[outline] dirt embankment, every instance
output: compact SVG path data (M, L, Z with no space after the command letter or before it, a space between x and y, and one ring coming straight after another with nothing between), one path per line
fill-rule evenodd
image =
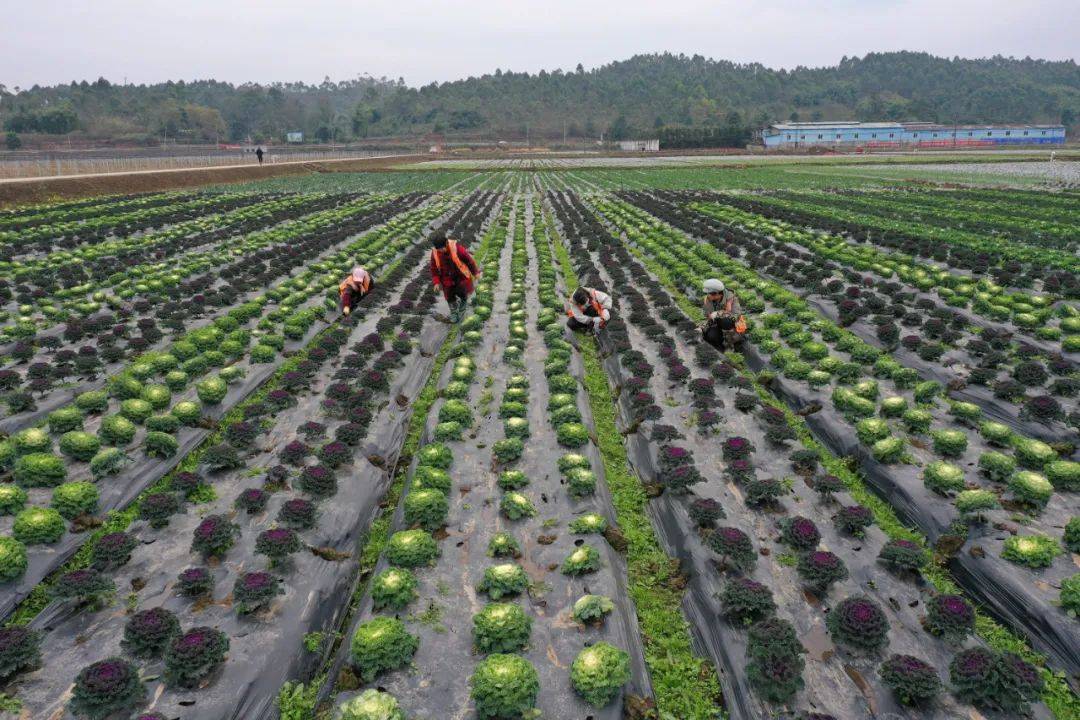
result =
M400 155L375 158L276 163L270 164L136 172L24 179L0 182L0 206L106 194L149 192L214 184L248 182L276 177L301 175L320 172L353 172L385 170L397 165L418 161L422 156Z

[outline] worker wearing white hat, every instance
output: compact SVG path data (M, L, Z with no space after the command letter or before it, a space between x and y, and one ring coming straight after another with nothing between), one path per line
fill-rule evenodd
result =
M726 288L722 280L711 278L703 282L703 309L705 321L701 329L703 339L721 351L732 347L740 341L745 328L745 322L739 302L734 292ZM737 329L741 322L742 332Z

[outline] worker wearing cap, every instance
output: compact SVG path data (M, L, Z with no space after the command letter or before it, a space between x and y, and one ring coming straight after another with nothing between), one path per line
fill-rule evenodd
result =
M572 295L568 313L567 327L572 330L578 332L586 330L597 332L603 328L611 318L612 300L611 296L596 289L585 287L578 287Z
M465 246L452 239L448 238L445 232L439 231L434 234L431 239L432 246L430 264L430 273L434 286L442 290L450 312L450 320L455 323L460 322L464 315L468 296L473 292L473 280L481 274L481 270Z
M353 268L351 272L339 285L339 306L343 315L348 315L371 290L374 283L369 272L363 267L358 265Z
M710 278L703 283L703 310L705 321L701 328L703 339L721 351L732 349L741 341L746 329L746 325L738 299L733 291L726 288L723 282L718 279Z

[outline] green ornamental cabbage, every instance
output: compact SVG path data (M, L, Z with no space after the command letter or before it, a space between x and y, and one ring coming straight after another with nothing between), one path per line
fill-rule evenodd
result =
M66 479L67 469L62 459L50 453L32 453L18 458L13 471L13 476L16 483L22 487L54 487L60 484Z
M24 543L14 538L6 536L0 536L0 583L13 581L23 576L27 568L27 552Z
M66 406L54 411L48 415L48 424L51 432L60 434L74 430L81 430L83 426L83 413L75 406Z
M390 693L374 688L369 688L359 695L349 699L338 706L336 713L336 720L406 720L405 716L401 711L397 700Z
M1080 463L1064 460L1056 460L1045 465L1043 469L1046 477L1057 490L1069 492L1080 490Z
M411 491L426 489L438 490L445 495L449 494L452 486L452 481L448 473L444 470L428 466L420 466L415 469Z
M1013 436L1012 430L1006 424L990 421L985 421L979 425L979 431L982 436L989 444L1000 447L1007 447L1012 444Z
M1031 471L1021 471L1012 476L1009 482L1009 487L1016 499L1040 509L1045 507L1053 493L1054 487L1044 475Z
M113 448L105 448L97 453L90 461L90 472L96 478L101 478L107 475L116 475L127 462L127 458L121 449Z
M99 491L93 483L82 481L65 483L55 488L52 495L51 506L64 517L70 520L81 514L92 514L96 511L99 500Z
M587 428L581 423L571 422L573 423L565 423L557 427L556 431L558 443L564 447L573 448L578 448L588 443L589 439L589 433Z
M614 610L614 602L606 596L588 594L578 599L573 606L572 615L575 621L584 624L594 623L600 621L608 614Z
M998 498L994 493L983 489L973 489L960 492L954 501L954 505L964 518L970 522L976 521L981 522L984 513L999 506Z
M520 458L524 451L524 446L520 438L506 438L496 441L492 446L492 452L497 462L504 464L512 462Z
M59 445L62 453L76 460L89 462L99 450L101 446L100 440L94 435L78 430L68 432L61 436Z
M191 427L198 425L201 421L202 413L201 407L196 403L192 401L182 401L175 404L171 412L183 425Z
M599 570L601 563L599 551L587 544L583 544L572 552L562 563L561 569L564 574L574 576L587 574Z
M137 432L137 428L135 424L125 417L120 415L112 415L104 417L99 428L99 435L107 443L117 446L124 446L132 442Z
M16 455L24 455L34 453L42 453L49 452L52 448L52 440L48 432L41 428L28 428L14 434L11 438L11 443L15 450Z
M493 653L514 652L523 648L528 642L531 634L532 620L519 605L511 603L490 603L473 616L473 638L476 649L482 653Z
M227 383L219 377L212 377L199 382L196 386L197 395L202 403L209 405L219 404L225 397L228 391Z
M1057 555L1061 554L1061 548L1055 540L1047 536L1041 535L1014 535L1005 538L1002 554L1003 558L1012 562L1034 568L1042 568L1049 567Z
M526 495L516 491L509 491L504 493L500 501L500 510L507 519L512 520L518 520L522 518L535 516L536 512L534 505Z
M62 516L55 510L50 508L30 507L20 512L15 518L12 533L15 539L27 545L38 544L49 544L57 542L63 535L66 529L66 524Z
M387 608L394 611L402 609L417 597L417 579L409 570L402 568L388 568L374 577L371 582L371 592L374 609L380 609Z
M978 463L980 471L992 480L999 482L1005 482L1013 475L1016 470L1016 462L1014 458L999 452L993 451L988 451L980 456Z
M876 442L889 436L890 432L888 424L883 420L879 418L867 418L859 421L856 425L856 434L861 443L868 445L872 445Z
M409 568L431 565L439 555L439 548L437 543L428 531L418 529L395 532L387 543L386 555L389 562L394 565Z
M931 431L931 436L933 443L934 451L938 454L944 457L954 458L959 457L966 451L968 442L967 436L963 431L943 429Z
M83 412L93 414L97 414L106 410L108 406L108 394L102 390L97 391L91 391L78 395L75 400L76 407Z
M537 671L529 661L519 656L510 654L494 654L479 663L470 679L471 693L480 720L518 718L525 716L534 709L540 686Z
M498 600L503 597L517 595L526 591L529 586L529 578L522 567L513 563L506 563L486 568L481 581L477 588L478 592L487 593L492 600Z
M440 443L430 443L422 447L418 452L418 464L422 466L427 466L445 470L450 468L453 462L453 453L448 447Z
M434 489L415 489L406 496L404 503L404 512L405 522L410 525L418 525L428 530L434 530L440 527L446 520L449 510L449 504L446 496L442 491Z
M965 485L964 472L959 466L943 461L935 461L927 465L923 473L924 485L932 491L942 495L946 495L964 490Z
M25 506L28 496L24 489L13 483L2 483L0 486L0 515L13 515L22 510Z
M487 553L489 557L518 557L521 553L520 545L514 537L508 533L504 532L499 532L492 536L488 544Z
M1048 464L1058 459L1057 453L1050 445L1038 440L1027 438L1015 438L1014 443L1014 449L1017 460L1021 466L1033 470L1040 471Z
M143 400L147 401L155 410L161 410L167 408L171 402L172 395L168 387L154 384L146 386L143 391L141 396Z
M363 623L357 629L352 638L350 645L350 660L364 682L371 682L381 673L409 665L419 645L419 638L409 633L402 621L396 618L381 616Z
M128 399L121 402L120 414L135 423L140 424L142 423L153 414L153 406L147 401L140 399Z
M571 665L570 676L575 690L591 705L598 708L606 706L617 696L620 690L631 678L628 653L605 642L599 642L582 650Z
M881 415L885 417L901 417L908 408L906 398L899 396L885 397L881 402L880 409Z

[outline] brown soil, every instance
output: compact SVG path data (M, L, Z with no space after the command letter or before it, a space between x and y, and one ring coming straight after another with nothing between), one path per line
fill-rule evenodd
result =
M0 207L24 203L48 201L106 194L150 192L223 183L241 183L277 177L305 175L310 173L383 171L402 164L415 162L421 157L403 155L394 157L303 162L158 171L149 171L50 178L34 178L0 183Z

